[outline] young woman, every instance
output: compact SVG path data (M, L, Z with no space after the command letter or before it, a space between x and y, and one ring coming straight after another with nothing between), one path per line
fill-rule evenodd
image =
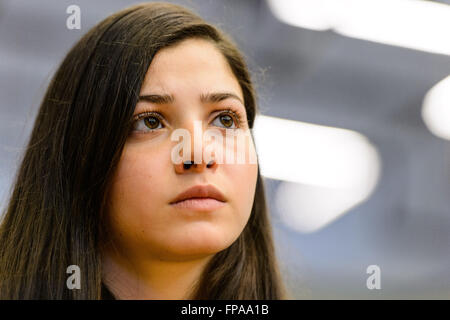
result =
M0 299L283 299L285 295L277 266L262 180L257 163L231 163L204 159L205 144L199 144L194 130L215 130L225 137L230 132L251 133L257 109L254 90L244 59L229 37L190 11L178 5L162 3L149 3L134 6L114 14L90 30L69 52L56 73L44 97L0 227ZM190 152L183 151L183 162L174 162L173 151L178 142L172 140L172 133L182 128L195 138ZM68 266L76 266L78 284L75 288L68 285ZM251 137L248 152L250 156L256 153Z

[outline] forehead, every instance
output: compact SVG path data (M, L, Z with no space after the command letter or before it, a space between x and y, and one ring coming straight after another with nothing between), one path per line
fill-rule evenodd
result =
M155 55L147 72L142 86L141 93L146 93L143 91L161 91L175 94L181 90L189 90L190 92L221 91L225 90L230 91L243 98L241 88L226 59L213 43L204 39L193 38L184 40L173 46L162 49Z

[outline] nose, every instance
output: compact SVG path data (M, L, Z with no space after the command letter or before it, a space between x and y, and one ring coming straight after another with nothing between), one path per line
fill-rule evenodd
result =
M192 128L192 124L186 127L190 132L190 148L191 152L187 154L187 158L184 158L182 162L178 164L174 164L176 173L180 174L188 172L201 172L206 169L214 169L218 167L218 164L211 155L206 156L205 151L205 146L207 142L203 140L202 121L193 121L194 125Z
M191 156L191 160L186 160L178 164L174 164L176 173L180 174L190 172L201 172L205 170L206 169L213 169L217 168L218 164L214 159L209 161L208 163L202 159L201 163L195 163Z
M178 173L191 172L201 172L207 168L213 168L217 167L217 163L213 160L209 161L207 164L203 161L202 163L198 164L194 163L194 161L190 160L186 161L185 161L180 164L176 165L176 172Z

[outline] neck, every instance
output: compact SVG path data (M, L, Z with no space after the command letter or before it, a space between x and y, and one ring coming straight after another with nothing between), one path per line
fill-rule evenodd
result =
M197 259L182 261L164 261L159 259L147 258L133 259L129 257L125 258L117 254L110 252L104 252L102 259L102 273L104 283L117 299L179 300L184 299L191 299L192 292L206 265L212 257L212 255Z

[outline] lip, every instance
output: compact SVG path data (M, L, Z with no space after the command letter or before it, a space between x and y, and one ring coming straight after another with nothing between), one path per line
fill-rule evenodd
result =
M215 202L209 201L208 203L222 202L226 202L224 195L215 187L211 185L196 185L186 190L181 193L174 199L169 204L175 205L181 202L188 203L188 202L185 200L191 200L189 203L195 204L195 203L199 204L203 201L214 200ZM205 205L208 202L203 202ZM195 199L200 198L202 199Z
M205 211L207 212L216 210L226 205L226 203L212 198L192 198L184 200L171 204L174 208L183 209L198 211Z

